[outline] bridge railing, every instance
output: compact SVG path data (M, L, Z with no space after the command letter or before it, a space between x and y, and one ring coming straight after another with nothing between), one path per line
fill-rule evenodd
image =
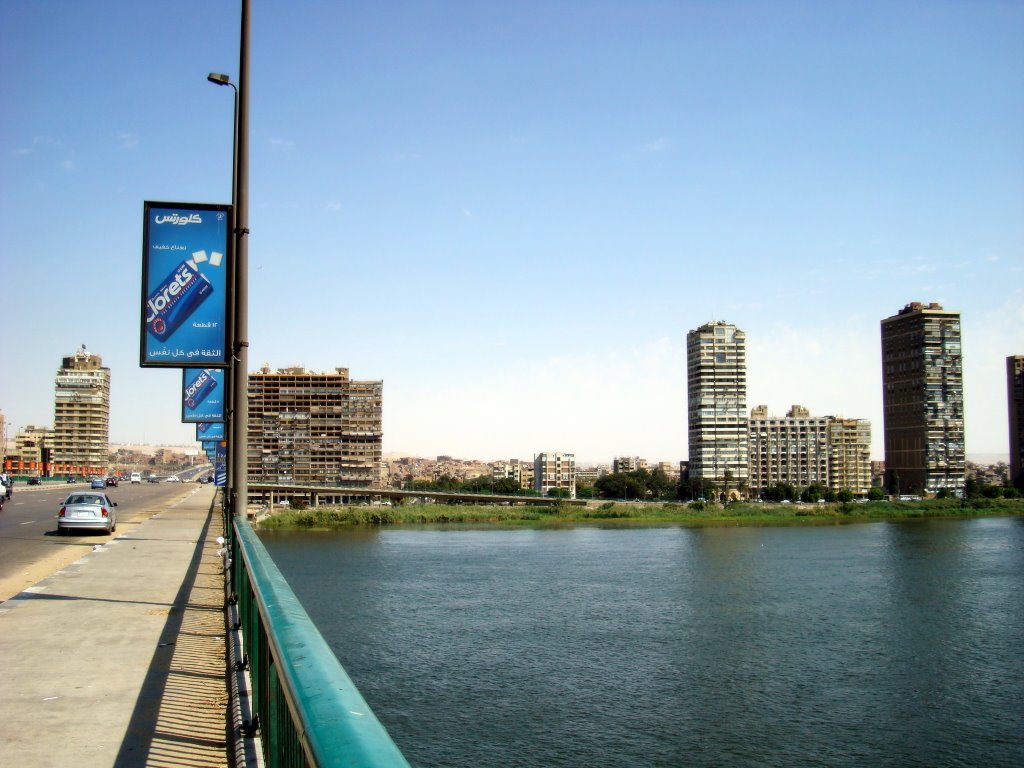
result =
M244 651L251 677L251 702L258 719L265 760L269 768L300 766L350 766L354 768L386 768L409 765L320 634L248 522L235 516L231 528L232 581L236 596Z

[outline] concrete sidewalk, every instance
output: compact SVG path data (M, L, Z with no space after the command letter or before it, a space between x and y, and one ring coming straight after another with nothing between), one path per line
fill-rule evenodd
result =
M0 764L25 768L40 766L228 766L228 731L223 568L216 541L222 530L222 515L212 486L184 487L189 495L0 606Z

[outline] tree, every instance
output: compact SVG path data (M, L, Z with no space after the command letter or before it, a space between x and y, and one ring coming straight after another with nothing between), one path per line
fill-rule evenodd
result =
M493 493L504 495L519 495L522 490L518 481L513 478L501 478L494 482L493 489Z
M838 491L837 495L838 501L842 503L847 504L853 501L854 497L852 490L845 488Z

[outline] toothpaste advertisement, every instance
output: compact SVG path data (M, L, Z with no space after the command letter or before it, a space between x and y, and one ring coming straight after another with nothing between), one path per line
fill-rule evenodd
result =
M227 481L227 443L222 441L218 443L215 450L214 469L215 486L220 487L226 487Z
M145 221L144 228L141 367L222 368L229 365L227 319L231 218L231 206L179 203L159 203L147 201L144 206Z
M183 369L182 423L216 422L224 421L224 400L226 371L222 369Z
M224 422L201 422L196 424L196 440L202 442L213 441L217 441L226 439L225 426Z

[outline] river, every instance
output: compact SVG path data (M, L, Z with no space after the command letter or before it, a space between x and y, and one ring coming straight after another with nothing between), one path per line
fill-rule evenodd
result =
M413 766L580 766L1024 766L1024 518L987 518L807 527L707 527L524 529L390 528L335 532L263 532L260 537L344 666Z

